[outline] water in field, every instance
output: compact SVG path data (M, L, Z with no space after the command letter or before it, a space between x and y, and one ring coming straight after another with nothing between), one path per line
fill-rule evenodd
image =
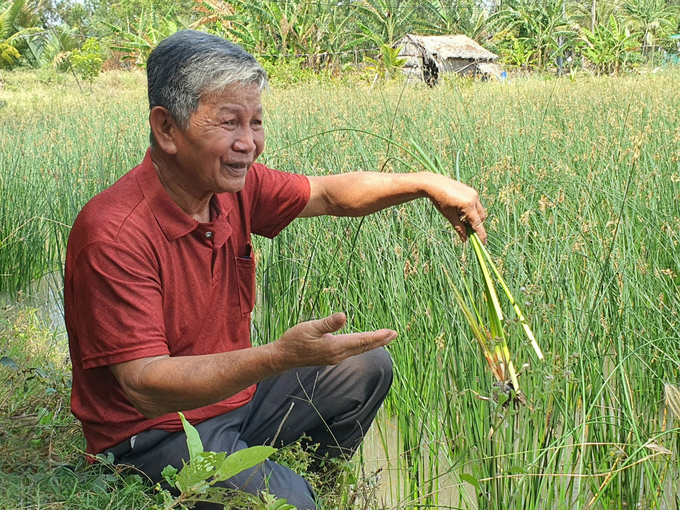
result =
M19 292L18 296L11 296L8 292L0 293L0 305L8 311L15 310L20 310L26 308L34 309L41 324L56 332L61 332L65 331L65 327L63 311L63 284L60 275L51 275L41 279L33 284L25 291Z
M404 455L401 451L398 427L394 420L390 420L381 413L363 441L361 452L363 463L363 473L375 489L374 495L375 500L390 509L396 506L409 507L424 503L424 499L428 496L436 499L438 508L459 508L461 500L474 501L474 487L469 484L456 481L446 472L450 470L449 460L443 454L438 456L436 466L428 466L439 473L437 482L433 485L432 489L419 497L409 499L404 497L408 484Z
M363 479L361 492L371 495L367 499L380 508L421 508L467 509L487 508L489 503L480 505L474 486L453 475L460 471L461 467L452 467L450 459L444 454L443 445L435 445L434 448L443 448L435 461L427 466L431 482L431 490L422 492L417 496L409 497L409 476L407 471L405 455L400 445L403 440L394 419L387 418L384 413L380 413L363 441L360 453L362 464L361 474ZM680 474L677 469L677 461L671 461L664 479L658 489L659 502L657 508L667 510L678 510L680 506ZM574 496L571 501L563 500L559 506L538 506L547 510L559 509L586 508L598 492L589 488L593 478L572 473L575 487ZM563 479L568 478L568 471L563 471L557 478ZM598 484L604 481L604 477L596 478ZM647 508L641 503L637 508ZM546 478L550 478L550 473L545 473ZM482 491L487 490L482 482ZM663 408L659 412L663 416Z

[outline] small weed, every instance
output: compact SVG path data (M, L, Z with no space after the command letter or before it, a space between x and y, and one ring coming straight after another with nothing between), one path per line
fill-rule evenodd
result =
M61 509L98 509L102 508L143 509L154 507L153 493L140 474L116 469L104 463L89 464L84 453L85 443L80 426L70 412L70 367L63 343L55 338L55 333L43 328L34 309L0 310L0 451L0 508L9 509L55 506Z

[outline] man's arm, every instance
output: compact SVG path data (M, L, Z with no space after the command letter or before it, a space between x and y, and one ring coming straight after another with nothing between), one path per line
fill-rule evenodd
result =
M427 172L403 174L394 174L370 172L358 172L327 176L309 176L311 190L309 202L298 217L310 217L326 215L339 216L364 216L386 208L419 198L429 198L440 212L447 218L463 241L467 239L466 225L470 225L479 236L486 243L486 233L482 223L486 216L476 191L464 184L441 175Z
M172 412L189 410L212 404L230 397L267 377L301 366L334 365L347 358L387 344L397 336L396 332L386 329L370 332L334 335L346 322L345 314L339 313L323 319L301 323L290 329L275 342L257 347L216 354L172 357L166 356L144 358L109 366L129 399L136 409L147 418L152 418Z

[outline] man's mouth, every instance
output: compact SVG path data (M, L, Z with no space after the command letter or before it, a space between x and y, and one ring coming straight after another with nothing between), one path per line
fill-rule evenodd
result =
M238 162L234 163L224 164L230 172L237 175L242 175L246 174L250 166L250 163L243 163Z

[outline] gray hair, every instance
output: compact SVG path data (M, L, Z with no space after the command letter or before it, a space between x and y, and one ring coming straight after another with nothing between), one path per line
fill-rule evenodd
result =
M192 115L199 107L202 96L221 92L231 86L245 86L256 84L261 91L267 87L267 74L254 57L240 47L217 36L194 30L182 30L161 41L151 53L147 62L148 94L150 110L157 106L163 106L177 122L181 129L187 129ZM152 132L151 145L156 145Z

